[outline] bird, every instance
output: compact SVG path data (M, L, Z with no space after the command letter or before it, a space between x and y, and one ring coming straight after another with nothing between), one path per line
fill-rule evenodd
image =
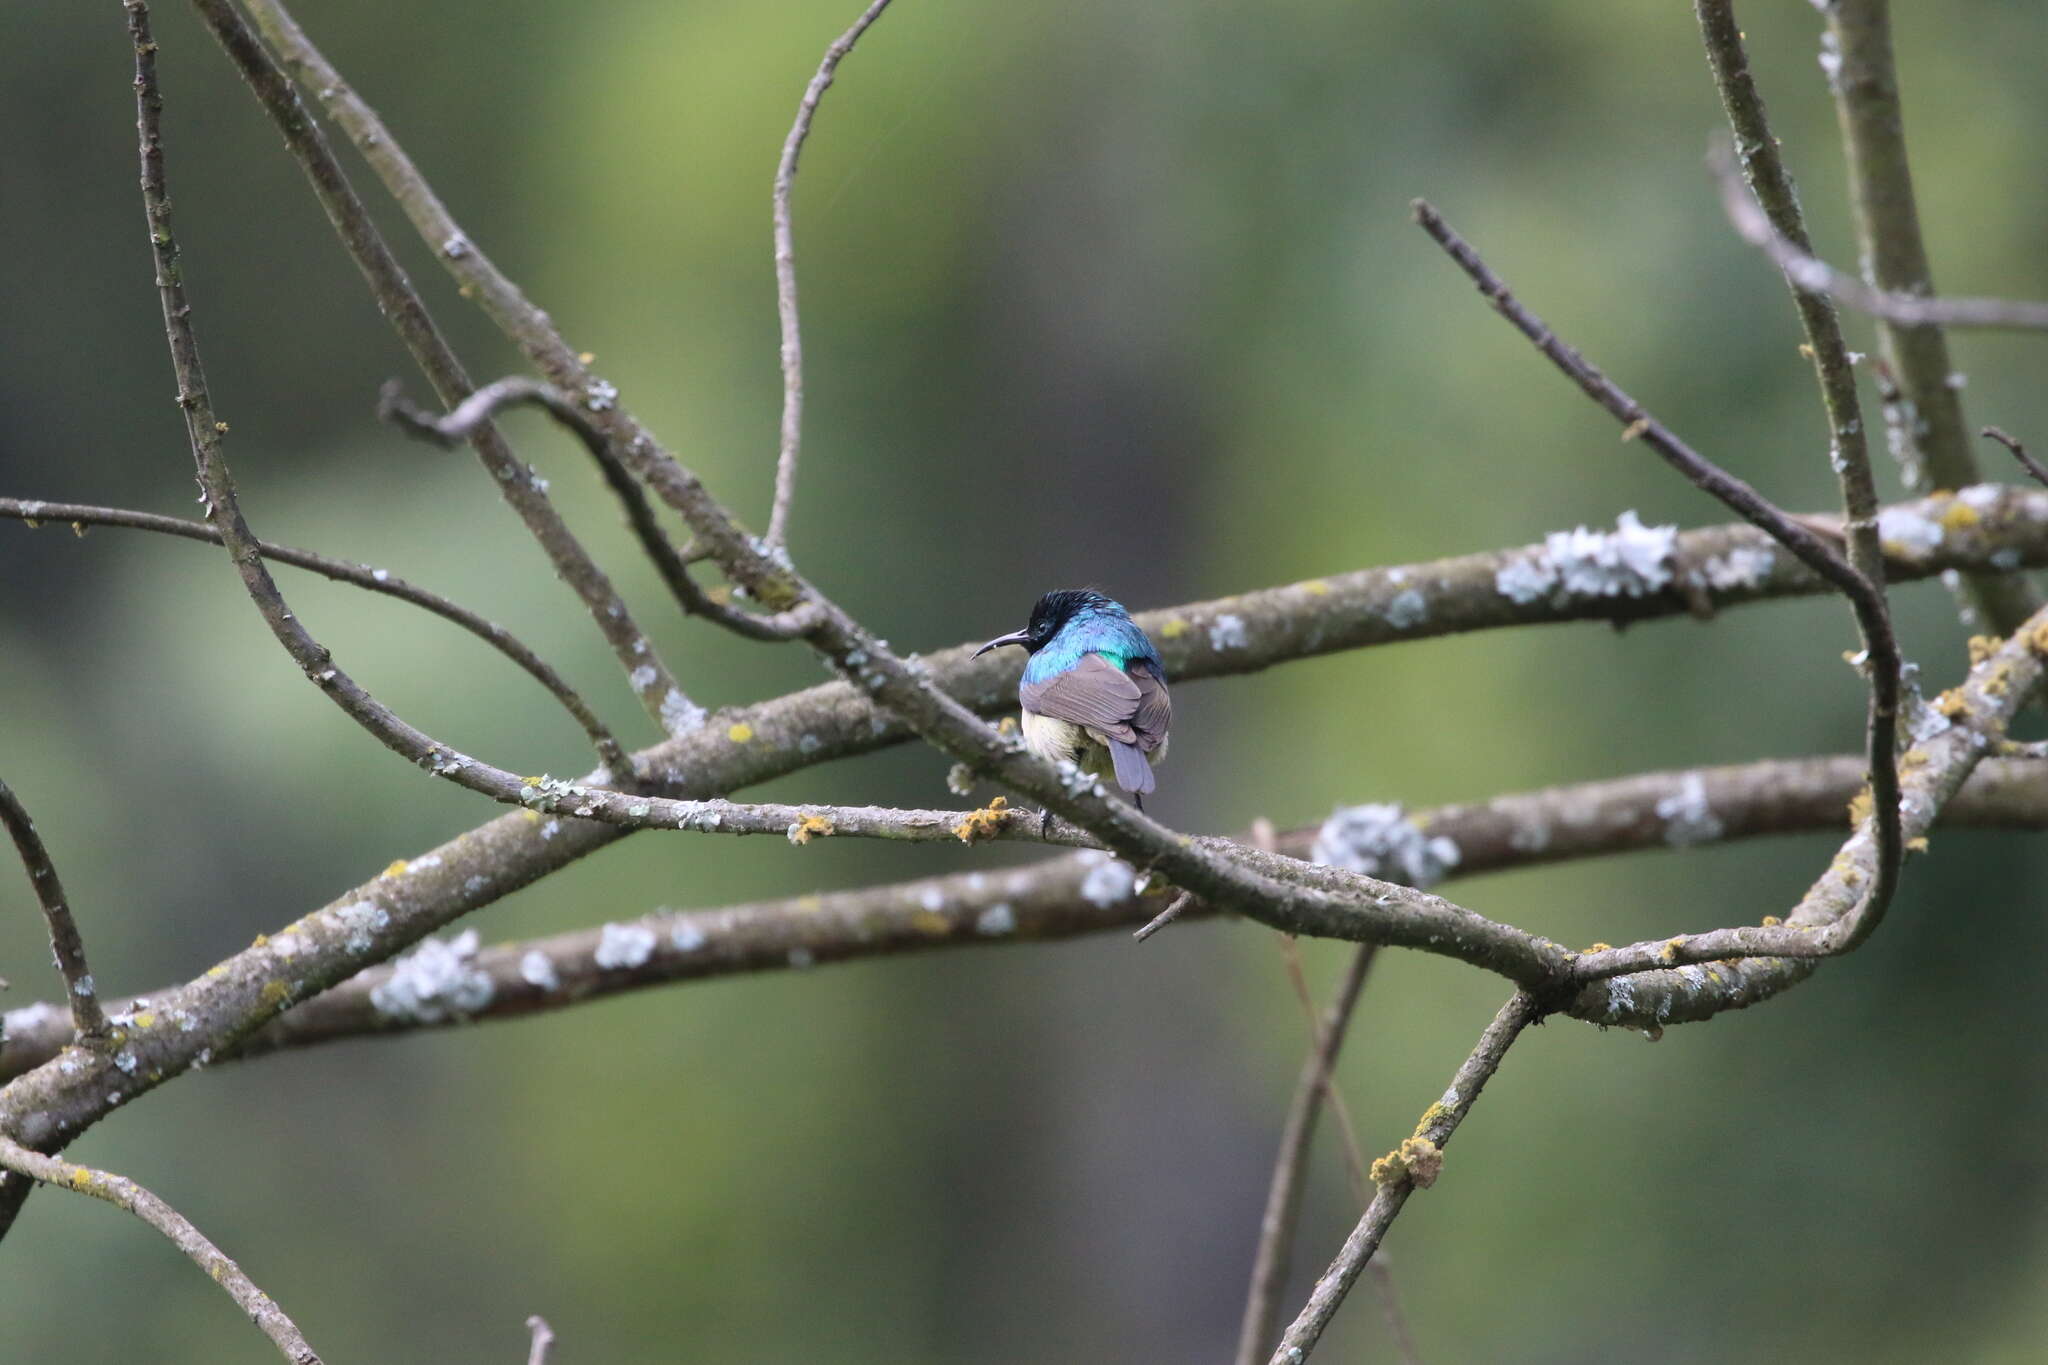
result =
M1144 796L1157 787L1152 767L1166 757L1171 706L1163 660L1152 642L1120 603L1091 589L1056 589L1040 596L1024 628L991 640L976 651L976 658L1002 646L1019 645L1029 654L1019 687L1022 733L1028 750L1048 761L1070 760L1086 771L1111 777L1142 811Z

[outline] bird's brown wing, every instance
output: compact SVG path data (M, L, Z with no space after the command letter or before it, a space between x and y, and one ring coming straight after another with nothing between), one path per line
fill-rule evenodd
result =
M1156 750L1165 742L1171 719L1171 703L1165 679L1148 661L1133 662L1129 675L1139 690L1139 701L1131 722L1136 735L1136 746L1148 754Z
M1140 744L1139 732L1133 728L1132 719L1139 712L1144 693L1139 682L1100 654L1086 654L1078 665L1042 683L1025 683L1020 689L1020 700L1027 710L1076 724L1129 744Z

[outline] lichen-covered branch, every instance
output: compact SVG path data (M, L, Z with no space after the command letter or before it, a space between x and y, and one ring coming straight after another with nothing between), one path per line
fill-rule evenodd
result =
M1131 928L1155 913L1163 897L1140 892L1130 868L1093 851L1003 871L966 871L886 885L709 910L654 914L545 938L481 947L457 940L411 965L372 967L276 1017L216 1061L371 1034L527 1015L661 985L954 947L1042 942ZM1645 774L1414 811L1387 804L1343 809L1323 826L1280 834L1277 852L1332 859L1393 879L1420 883L1633 851L1680 848L1771 835L1839 830L1864 774L1861 759L1846 755ZM1937 828L2048 829L2048 766L2034 759L1986 759L1942 812ZM431 906L434 880L476 876L444 861L468 853L460 843L395 868L352 902L346 918L381 935L408 916L385 906ZM71 1036L63 1009L36 1003L0 1017L0 1080L10 1079L56 1058ZM125 1044L159 1026L182 987L118 1003L115 1022ZM292 935L270 935L261 949L282 945L296 963L309 946ZM589 826L565 820L545 843L574 838ZM1212 905L1190 899L1190 917L1214 916Z
M1781 922L1774 915L1759 926L1721 929L1582 954L1574 964L1573 975L1590 983L1567 1008L1574 1016L1650 1030L1759 1002L1807 977L1819 959L1852 950L1869 932L1858 920L1869 911L1868 887L1877 874L1878 855L1865 792L1857 798L1857 828L1822 876ZM1923 841L1949 800L1988 754L1999 751L2012 717L2039 690L2048 667L2048 609L2043 609L2009 640L1988 647L1962 683L1913 716L1913 745L1901 758L1903 834L1910 840Z
M1412 1135L1394 1152L1374 1163L1375 1196L1329 1268L1317 1282L1306 1305L1285 1332L1271 1358L1271 1365L1297 1365L1306 1360L1413 1190L1433 1185L1442 1167L1442 1152L1522 1031L1542 1016L1541 1006L1527 992L1518 992L1499 1011L1440 1099L1425 1112Z
M1903 118L1889 25L1889 0L1832 0L1822 8L1827 22L1822 55L1843 141L1858 249L1871 285L1886 293L1931 296L1936 292L1920 225L1903 126ZM1944 331L1933 325L1908 326L1879 317L1879 352L1897 378L1902 393L1894 431L1904 442L1906 480L1914 489L1964 487L1980 478ZM2006 576L1971 581L1972 592L1993 629L2008 633L2042 604L2040 594L2025 580Z
M419 588L385 570L260 540L255 547L264 559L312 571L335 581L408 602L454 624L492 647L546 688L581 727L595 749L600 765L613 772L631 772L631 763L607 727L551 666L504 628L446 598ZM132 510L38 500L0 498L0 518L19 520L33 528L44 522L66 523L81 533L84 527L105 526L149 531L216 545L222 544L220 531L205 522Z
M45 919L55 963L65 986L74 1036L87 1046L101 1046L107 1038L108 1028L82 938L54 862L38 834L28 811L6 782L0 780L0 826L4 826L12 840Z
M157 1230L223 1288L255 1325L267 1335L292 1365L320 1365L320 1358L284 1310L249 1279L242 1269L164 1200L130 1179L101 1170L69 1163L31 1150L4 1136L0 1136L0 1167L37 1182L85 1194L124 1209ZM140 0L124 0L131 15L142 7Z
M1834 951L1846 951L1859 945L1880 924L1893 896L1904 857L1896 750L1903 666L1891 623L1882 578L1873 579L1836 553L1811 530L1787 516L1744 481L1729 474L1686 444L1522 305L1477 254L1425 201L1415 203L1417 222L1463 270L1491 305L1599 406L1624 425L1624 437L1642 440L1676 471L1756 525L1838 589L1848 599L1864 644L1864 667L1869 686L1866 719L1866 750L1872 801L1867 817L1875 841L1868 882L1853 915L1844 914L1840 923L1847 937ZM1844 487L1853 510L1863 499L1852 478ZM1865 528L1875 540L1877 526Z

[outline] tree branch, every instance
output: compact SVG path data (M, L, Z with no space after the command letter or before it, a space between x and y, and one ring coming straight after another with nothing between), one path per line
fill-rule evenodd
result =
M109 1031L79 931L55 865L20 799L4 781L0 781L0 821L11 837L46 920L55 963L65 985L74 1036L82 1043L96 1048L106 1042Z
M1918 218L1891 44L1888 0L1832 0L1823 10L1828 27L1823 50L1846 156L1858 248L1871 284L1883 292L1927 296L1935 292ZM1899 431L1916 454L1904 473L1913 488L1967 486L1979 478L1944 332L1933 326L1907 326L1879 317L1879 353L1898 377L1904 400ZM2009 575L1971 583L1973 595L1994 629L2007 633L2041 606L2042 599L2031 583Z
M2028 453L2024 446L2018 439L1996 426L1986 426L1980 434L1984 437L1993 440L2005 448L2029 475L2038 483L2048 486L2048 468Z
M215 1061L348 1038L544 1012L649 987L953 947L1053 941L1128 928L1152 914L1160 898L1137 893L1131 873L1091 852L1006 870L961 872L884 885L711 910L654 913L637 920L482 948L461 962L467 1005L431 1018L379 1006L379 993L397 969L374 966L290 1009ZM1458 877L1636 851L1678 848L1766 836L1838 830L1864 775L1860 759L1846 755L1656 773L1548 789L1388 816L1415 839L1443 840L1457 855L1447 874ZM1942 812L1939 828L2048 829L2048 767L2030 759L1987 758ZM71 1036L64 1011L40 1002L9 1012L0 1021L0 1080L11 1079L56 1057ZM397 871L391 879L423 898L435 893L423 884L449 870L442 864L475 835ZM173 987L116 1004L116 1025L133 1033L136 1013L163 1018ZM1310 828L1280 834L1276 848L1294 856L1311 856L1320 833ZM564 821L547 846L588 827ZM1189 898L1191 917L1213 917L1214 906ZM367 923L384 907L380 899L352 913ZM645 960L630 964L641 942L649 945ZM597 959L610 937L609 966Z
M1532 996L1519 991L1501 1008L1451 1082L1442 1099L1426 1111L1410 1139L1374 1165L1373 1176L1379 1190L1330 1267L1319 1280L1304 1308L1286 1331L1271 1358L1272 1365L1298 1365L1307 1358L1413 1190L1433 1184L1441 1167L1441 1153L1523 1029L1540 1018L1542 1011Z
M767 540L770 546L785 545L787 523L793 501L801 440L803 393L803 367L792 227L791 197L799 160L819 102L833 82L839 64L891 1L873 0L859 18L829 46L803 97L783 148L773 187L773 242L781 339L780 356L784 388L778 461Z
M383 312L444 403L458 403L472 392L473 384L346 178L307 108L229 0L192 0L196 9L283 137ZM669 735L696 715L693 706L673 700L683 695L651 641L638 627L610 581L569 530L546 496L546 481L518 460L495 427L479 426L470 439L500 491L549 558L557 575L575 591L609 644L647 714Z
M1836 951L1850 951L1875 930L1889 906L1903 859L1897 757L1897 723L1901 689L1901 663L1881 580L1874 581L1835 554L1813 532L1789 518L1748 485L1699 455L1517 302L1506 286L1426 202L1415 201L1418 223L1472 279L1484 298L1594 401L1624 425L1624 437L1639 437L1677 471L1762 529L1847 596L1864 643L1869 693L1866 740L1875 845L1870 887L1853 914L1842 916L1849 936ZM1852 481L1844 486L1853 505L1861 503Z
M282 1308L249 1279L239 1266L162 1199L130 1179L101 1170L75 1165L36 1152L0 1135L0 1165L35 1181L89 1195L124 1209L159 1231L221 1287L294 1365L320 1365L320 1358ZM131 15L142 8L141 0L123 0Z
M1235 1360L1238 1365L1256 1365L1272 1335L1300 1208L1303 1170L1324 1095L1329 1091L1335 1061L1376 953L1374 945L1364 945L1355 951L1326 1015L1315 1032L1284 1121L1268 1193Z
M631 762L606 726L556 671L506 629L441 596L415 586L385 570L259 540L255 547L264 559L312 571L330 579L410 603L456 625L492 647L542 685L567 710L592 743L601 766L616 774L632 772ZM220 546L221 532L204 522L132 510L36 500L0 498L0 518L20 520L33 528L43 521L65 522L77 527L106 526L154 532Z

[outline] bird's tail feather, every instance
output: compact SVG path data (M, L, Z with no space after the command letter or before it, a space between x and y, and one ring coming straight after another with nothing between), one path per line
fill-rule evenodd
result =
M1109 742L1116 781L1121 788L1139 798L1155 789L1156 781L1150 765L1141 751L1134 745L1112 738Z

